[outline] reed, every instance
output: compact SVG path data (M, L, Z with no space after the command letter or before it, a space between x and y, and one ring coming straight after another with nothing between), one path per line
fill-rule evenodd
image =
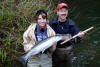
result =
M0 67L2 66L5 67L12 67L16 65L16 67L18 66L19 67L18 64L17 59L20 58L18 57L24 53L24 52L22 44L23 41L22 36L24 32L30 24L30 23L34 23L35 20L34 19L35 14L37 10L42 9L46 10L49 16L48 16L50 20L51 17L52 19L55 14L53 13L57 10L54 9L56 8L53 0L47 0L49 1L45 0L0 0ZM17 66L16 64L17 62Z

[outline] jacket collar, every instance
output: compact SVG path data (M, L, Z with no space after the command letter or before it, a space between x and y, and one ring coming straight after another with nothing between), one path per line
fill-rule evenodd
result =
M38 23L37 26L37 31L40 32L41 30L40 26L39 25ZM46 32L47 28L45 26L44 32Z
M67 24L72 26L76 24L69 18L67 18L66 23ZM53 23L58 24L59 24L58 17L57 15L56 18L55 18Z

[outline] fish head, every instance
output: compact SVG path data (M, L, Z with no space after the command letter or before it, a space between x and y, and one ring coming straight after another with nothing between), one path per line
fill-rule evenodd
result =
M56 40L64 40L71 39L72 38L71 34L57 34L56 36Z
M66 35L62 35L62 40L68 40L72 38L71 34L64 34Z

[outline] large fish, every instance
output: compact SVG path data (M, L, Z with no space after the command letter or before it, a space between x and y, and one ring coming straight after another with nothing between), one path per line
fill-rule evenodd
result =
M21 56L19 60L24 64L22 65L26 65L27 61L29 58L30 57L35 55L41 52L43 53L46 49L50 48L52 45L56 45L57 42L61 40L67 40L65 39L70 38L69 34L65 35L57 35L49 37L43 40L36 44L36 46L35 46L25 54L26 55Z

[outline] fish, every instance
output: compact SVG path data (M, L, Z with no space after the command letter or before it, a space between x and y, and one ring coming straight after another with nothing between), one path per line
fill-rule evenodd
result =
M29 58L29 57L33 56L34 58L34 55L39 54L41 51L43 54L44 51L52 46L57 44L57 42L61 40L65 40L69 38L68 34L62 34L64 35L60 34L57 34L59 35L52 36L45 39L41 41L31 48L31 50L30 50L24 55L19 58L19 61L25 66L26 65Z

